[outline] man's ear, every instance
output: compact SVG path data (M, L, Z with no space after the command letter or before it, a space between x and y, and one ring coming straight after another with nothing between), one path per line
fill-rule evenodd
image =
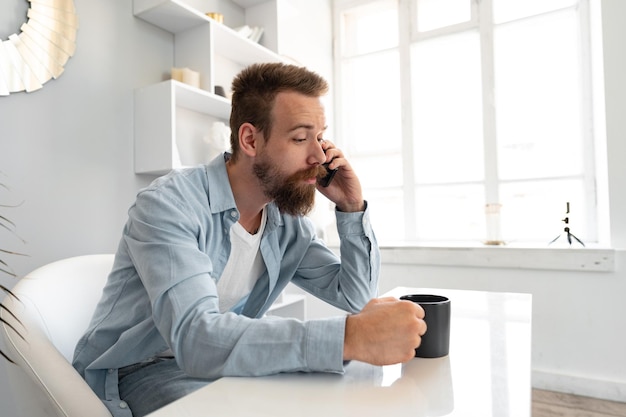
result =
M257 148L260 132L250 123L243 123L239 129L239 143L241 151L245 154L252 157L256 156L258 150L258 146Z

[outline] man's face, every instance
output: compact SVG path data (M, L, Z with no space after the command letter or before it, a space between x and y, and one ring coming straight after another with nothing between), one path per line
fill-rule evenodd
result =
M294 92L282 92L277 95L272 114L272 131L270 137L261 142L253 167L254 173L260 181L264 194L275 203L281 212L293 215L305 215L313 208L317 179L325 176L325 170L320 164L324 162L325 157L320 144L325 127L324 110L319 98L305 96Z

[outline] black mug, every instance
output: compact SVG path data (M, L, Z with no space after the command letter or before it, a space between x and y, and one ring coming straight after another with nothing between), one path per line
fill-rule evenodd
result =
M407 300L417 303L424 309L425 313L424 319L427 325L427 331L421 338L421 343L415 350L415 357L428 358L437 358L449 355L450 329L451 305L450 300L446 297L438 295L422 294L411 294L400 297L401 300Z

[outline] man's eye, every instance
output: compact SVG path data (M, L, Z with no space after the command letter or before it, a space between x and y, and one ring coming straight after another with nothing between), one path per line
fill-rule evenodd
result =
M295 138L294 140L297 142L303 142L307 140L306 138Z

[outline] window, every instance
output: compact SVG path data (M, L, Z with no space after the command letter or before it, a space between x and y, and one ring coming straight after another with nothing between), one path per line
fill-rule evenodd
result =
M589 0L373 0L367 1L335 0L335 14L338 39L336 50L337 142L349 156L362 181L380 242L482 242L495 239L524 244L547 244L564 231L566 216L572 232L587 244L598 243L599 230L595 175L596 165L594 123L602 122L594 112L592 75ZM497 237L486 235L488 225Z

